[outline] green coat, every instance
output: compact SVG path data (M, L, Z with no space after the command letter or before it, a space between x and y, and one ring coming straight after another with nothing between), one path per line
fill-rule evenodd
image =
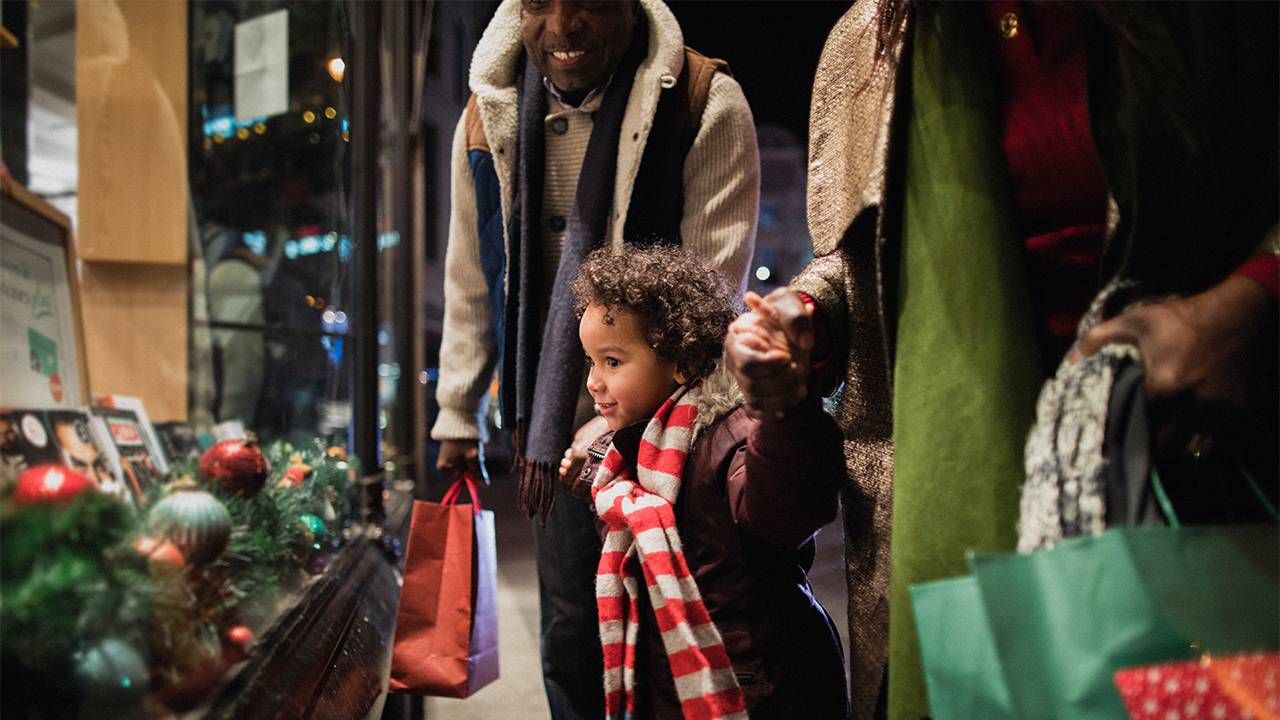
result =
M924 687L919 682L912 624L899 618L889 641L889 612L909 615L909 601L902 591L889 598L890 566L895 568L894 588L963 571L963 553L969 546L1012 546L1020 463L965 482L929 482L894 476L894 438L899 434L890 410L903 400L892 375L904 361L898 354L902 327L904 268L904 206L912 107L912 17L901 44L886 48L883 61L876 62L875 3L857 3L831 32L815 79L810 136L809 221L816 259L791 285L815 297L845 361L837 417L845 433L849 482L844 498L850 604L851 672L855 717L871 717L891 642L894 646L893 718L924 714ZM1105 3L1088 11L1090 91L1093 130L1113 201L1102 276L1142 280L1150 292L1195 292L1218 282L1254 250L1277 219L1277 61L1275 4L1157 4L1134 6ZM1034 388L1005 394L984 416L1005 418L1003 453L1019 452L1029 424ZM889 551L892 513L911 514L928 529L893 535L893 560ZM972 428L954 427L915 428L946 448ZM1121 51L1108 26L1132 27L1141 51ZM981 165L1002 168L999 144L970 148ZM1022 279L1004 271L997 275L1007 298L1016 297ZM1007 360L1017 366L1034 363L1035 350L1005 345L1022 360ZM915 406L928 405L928 382L914 384ZM952 79L963 84L991 77L971 70ZM1012 318L1001 342L1011 343L1021 321ZM1038 368L1024 368L1019 375L1036 383ZM993 199L1008 191L993 183Z

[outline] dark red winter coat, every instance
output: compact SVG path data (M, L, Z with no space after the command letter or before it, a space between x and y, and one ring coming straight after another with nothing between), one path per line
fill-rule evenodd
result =
M736 401L736 389L706 393L674 510L687 563L713 620L721 633L752 718L847 718L849 711L843 650L834 622L813 595L806 574L814 561L816 531L836 517L844 470L840 431L816 399L810 399L778 419L753 420ZM638 718L682 718L675 687L647 595L642 593L636 674ZM592 447L593 457L601 457L611 439L632 465L644 422L599 439ZM578 478L594 477L593 461Z

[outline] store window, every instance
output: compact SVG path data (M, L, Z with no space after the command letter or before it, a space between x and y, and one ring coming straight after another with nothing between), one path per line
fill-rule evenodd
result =
M387 481L421 472L429 363L424 267L440 264L443 240L433 234L443 199L422 200L448 154L422 144L447 143L448 133L425 130L425 58L433 5L428 2L97 0L4 0L0 74L0 351L0 715L7 717L225 717L298 715L297 698L319 698L341 681L345 718L365 715L381 693L396 595L397 532L402 531L408 495Z
M345 85L345 34L349 25L341 2L203 2L191 4L190 165L191 193L199 239L192 248L192 330L198 355L207 339L208 362L194 386L208 389L192 400L207 407L215 423L239 422L265 439L345 435L350 420L351 234L349 218L350 110ZM394 231L382 241L395 242Z

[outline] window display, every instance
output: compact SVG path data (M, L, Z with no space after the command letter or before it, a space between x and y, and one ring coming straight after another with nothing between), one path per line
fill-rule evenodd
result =
M175 461L170 481L149 487L137 507L108 491L95 463L84 457L68 461L87 439L64 434L61 457L27 456L25 467L5 466L16 471L5 502L0 537L4 550L0 571L0 632L4 637L5 681L25 679L27 708L54 708L71 702L100 717L99 703L119 713L159 716L203 703L231 666L244 659L253 642L335 557L348 535L352 489L359 465L336 448L296 447L280 441L261 449L252 441L224 441L207 450L199 461ZM24 443L31 444L64 428L80 428L88 417L75 411L18 414ZM11 423L11 412L0 423Z
M19 20L3 50L4 160L21 164L13 176L0 164L0 588L0 715L7 717L243 717L245 702L269 716L294 693L311 694L329 677L321 666L339 654L376 671L394 620L396 535L385 523L379 452L351 454L354 397L367 387L376 425L378 404L402 403L397 366L354 377L360 313L373 308L374 295L357 295L352 264L366 249L408 272L399 228L384 223L367 242L351 220L351 117L346 66L355 43L351 6L338 2L73 3L4 3L4 24ZM71 129L70 151L53 157L42 140L52 117ZM31 153L10 153L11 127L37 126ZM367 710L381 692L375 676L346 701ZM374 332L406 334L393 310ZM355 12L375 18L384 11L372 4ZM374 20L373 57L384 46ZM424 28L429 5L411 13ZM45 200L22 187L41 182ZM54 175L70 184L50 190Z

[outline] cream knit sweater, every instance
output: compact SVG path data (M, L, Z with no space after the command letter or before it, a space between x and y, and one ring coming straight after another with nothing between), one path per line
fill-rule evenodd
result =
M729 76L718 72L712 81L700 127L682 170L685 195L681 231L684 248L706 260L742 292L755 241L759 194L759 159L753 119L740 86ZM473 177L467 158L464 121L459 122L453 141L450 232L446 254L445 313L437 400L441 409L431 433L435 439L484 439L484 401L497 360L497 345L487 299L487 285L481 269ZM684 60L683 36L674 17L660 0L639 0L649 24L649 53L638 69L622 124L609 241L614 248L622 247L622 225L660 94L680 73ZM481 40L472 62L471 81L500 184L505 231L510 210L515 166L516 107L515 66L522 49L519 31L519 0L504 0ZM558 219L568 221L592 124L591 113L598 99L576 109L563 107L551 98L545 124L546 152L542 222L546 287L551 287L565 233ZM578 425L591 417L591 404L584 391L579 401Z

